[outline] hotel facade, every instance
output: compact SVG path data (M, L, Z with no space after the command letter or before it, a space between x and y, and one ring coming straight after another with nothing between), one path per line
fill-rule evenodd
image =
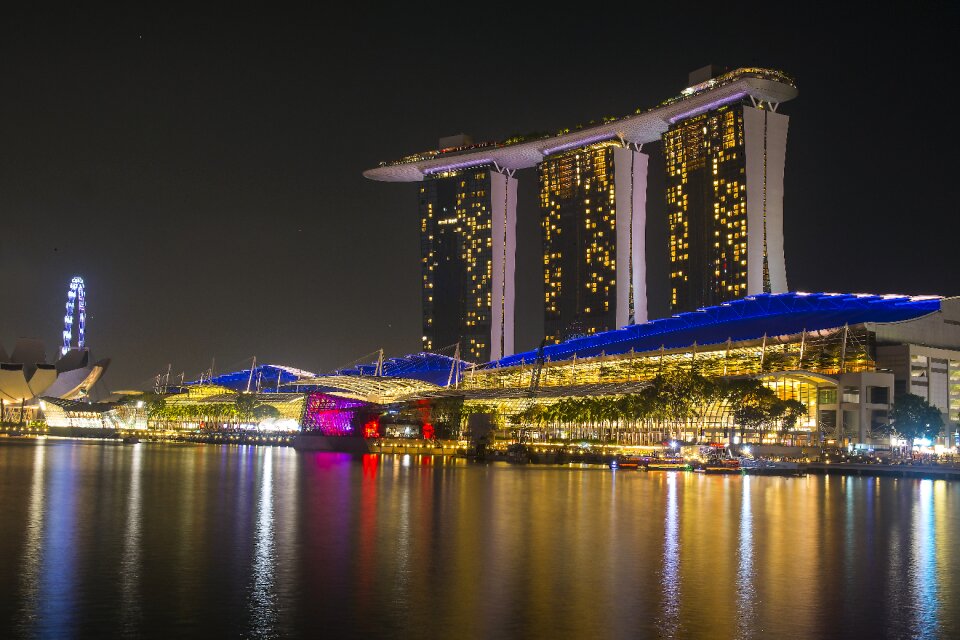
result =
M793 80L779 71L747 67L719 75L710 67L691 74L689 87L656 107L556 135L517 136L506 141L475 143L464 135L442 139L437 150L418 153L364 172L367 179L419 183L424 350L437 351L458 343L462 353L480 363L514 354L514 328L517 171L535 168L539 176L546 343L607 331L647 320L647 280L650 273L646 249L646 216L648 161L642 145L663 142L666 161L666 198L669 220L671 309L677 313L754 294L787 291L782 234L782 206L787 117L779 112L780 104L798 95Z

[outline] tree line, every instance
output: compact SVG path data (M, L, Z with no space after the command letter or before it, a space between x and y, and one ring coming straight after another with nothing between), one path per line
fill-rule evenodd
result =
M233 402L218 402L189 404L183 403L168 403L160 394L146 393L139 396L130 397L128 404L142 401L149 420L169 427L192 422L205 422L211 424L239 424L260 422L261 420L280 417L280 412L276 407L259 401L251 394L238 394Z
M586 438L620 442L623 434L641 431L656 432L673 439L683 439L684 434L694 433L697 439L702 438L709 421L725 415L729 417L742 438L745 432L765 429L786 434L795 428L798 422L807 412L806 406L795 399L780 399L775 391L756 379L742 379L732 380L708 377L692 371L677 371L657 375L638 393L577 398L566 398L552 404L534 404L512 417L513 424L518 427L529 425L552 433L556 436L563 432L571 439Z

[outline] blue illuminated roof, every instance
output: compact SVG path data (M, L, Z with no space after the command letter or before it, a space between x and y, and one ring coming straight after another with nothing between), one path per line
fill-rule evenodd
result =
M245 391L249 383L251 391L258 389L262 392L289 391L289 389L281 389L282 385L304 378L314 377L313 373L291 367L279 365L263 364L254 368L252 378L250 369L221 374L210 379L204 379L202 383L222 386L235 391ZM185 386L199 384L199 380L185 384Z
M453 358L441 354L421 352L404 356L386 359L383 362L382 375L388 377L400 377L421 380L442 386L446 386L454 362ZM334 375L363 375L372 376L376 374L377 363L373 363L360 365L335 371ZM459 359L457 367L460 373L470 365Z
M657 350L689 347L695 342L700 345L757 339L767 336L788 335L866 323L888 323L912 319L940 310L941 297L884 296L860 294L827 294L784 293L755 295L727 303L594 335L544 347L544 357L554 361L572 358L575 353L578 358ZM536 361L537 351L533 350L505 357L486 366L508 366Z

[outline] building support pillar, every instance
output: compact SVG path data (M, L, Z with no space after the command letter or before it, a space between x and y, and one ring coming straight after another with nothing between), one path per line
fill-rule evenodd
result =
M630 147L614 148L616 227L616 321L618 328L632 324L643 323L648 320L647 303L646 255L645 242L648 156Z
M514 341L515 333L515 277L517 182L510 171L490 171L491 232L492 239L491 308L491 324L490 357L492 361L515 353Z
M787 291L783 236L783 208L785 153L789 117L771 110L744 106L743 111L746 163L747 209L747 295L754 295L766 292L779 293Z

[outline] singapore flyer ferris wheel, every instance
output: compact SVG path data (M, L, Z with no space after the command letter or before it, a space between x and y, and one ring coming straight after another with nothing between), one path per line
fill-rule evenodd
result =
M63 344L60 355L66 355L70 350L72 346L73 329L75 314L77 318L77 348L83 349L85 340L84 336L86 315L85 310L85 288L83 278L76 276L71 279L67 294L66 313L64 319Z

